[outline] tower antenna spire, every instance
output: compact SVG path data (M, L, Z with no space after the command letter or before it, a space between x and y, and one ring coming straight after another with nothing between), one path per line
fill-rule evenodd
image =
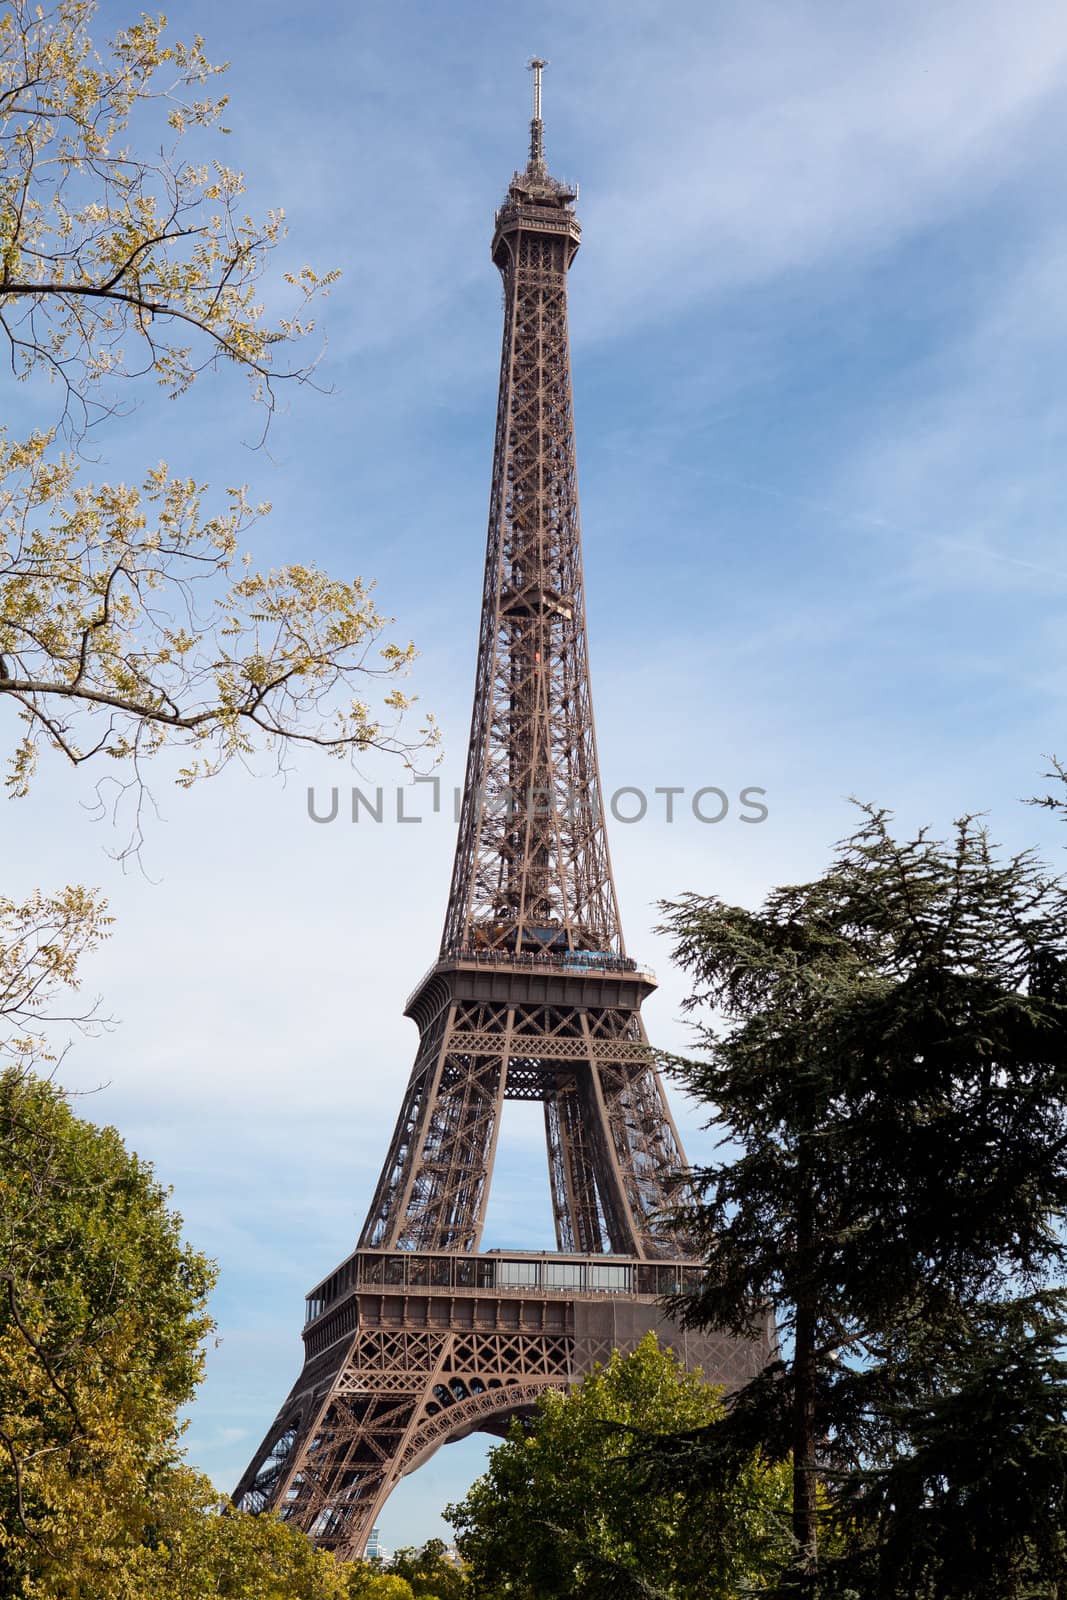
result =
M533 57L527 65L533 74L533 114L531 122L530 147L530 169L543 170L545 165L544 154L543 124L541 110L542 71L549 63L546 59Z

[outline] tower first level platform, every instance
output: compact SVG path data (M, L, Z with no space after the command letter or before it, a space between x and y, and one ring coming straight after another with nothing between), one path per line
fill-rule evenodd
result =
M692 1262L557 1253L497 1252L461 1256L451 1252L392 1252L360 1249L308 1296L304 1368L234 1498L247 1511L271 1510L309 1532L316 1543L349 1557L359 1555L393 1487L444 1443L478 1430L502 1435L511 1417L528 1415L546 1389L568 1389L617 1350L628 1354L650 1330L688 1367L733 1390L755 1376L771 1353L769 1343L683 1331L665 1316L659 1300L700 1276Z

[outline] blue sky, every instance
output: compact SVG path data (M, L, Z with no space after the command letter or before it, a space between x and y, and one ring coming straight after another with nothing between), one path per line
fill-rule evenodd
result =
M460 780L471 691L499 350L501 291L487 253L493 212L526 148L530 54L546 55L546 149L553 172L580 181L584 242L571 276L571 322L594 689L606 786L765 787L767 823L702 825L689 813L613 827L612 844L629 948L658 967L662 986L645 1011L653 1038L680 1046L682 984L653 930L656 898L692 887L752 903L771 885L816 872L850 824L849 794L895 808L903 828L984 809L998 838L1058 853L1067 835L1018 800L1039 787L1045 751L1065 752L1067 546L1064 537L1067 333L1067 14L1059 3L905 0L884 8L795 3L473 3L463 0L209 6L180 0L170 22L232 62L229 159L248 173L251 210L286 207L289 261L344 270L323 315L327 393L292 392L263 452L250 449L257 423L231 382L206 380L176 406L151 396L103 442L99 473L130 474L158 457L219 487L242 480L276 508L255 542L260 562L300 559L378 578L380 602L421 650L412 685L443 725L446 785ZM416 1043L402 1000L437 948L454 836L447 815L410 827L309 823L305 789L349 781L332 763L305 758L287 782L239 771L186 795L160 782L143 875L123 875L105 853L117 840L79 805L92 787L47 762L33 799L10 805L4 832L7 891L80 880L105 885L119 921L85 978L120 1024L102 1040L77 1042L64 1067L88 1114L114 1123L170 1184L192 1240L219 1260L218 1343L187 1434L190 1458L230 1489L297 1374L304 1292L353 1247L398 1107ZM513 1106L502 1136L487 1244L551 1242L542 1134L531 1108ZM381 1521L386 1545L423 1540L478 1471L485 1446L476 1438L447 1448L396 1492ZM691 1156L711 1153L698 1112L678 1111ZM391 785L400 774L369 762L366 781ZM108 0L108 24L130 15Z

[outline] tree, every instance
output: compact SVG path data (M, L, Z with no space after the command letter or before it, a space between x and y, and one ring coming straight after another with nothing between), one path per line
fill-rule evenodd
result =
M349 1591L347 1568L274 1519L256 1519L225 1506L208 1481L180 1463L178 1409L190 1400L201 1373L203 1339L212 1326L205 1307L214 1268L181 1240L181 1222L147 1166L125 1150L117 1134L77 1118L58 1088L10 1068L0 1078L0 1255L0 1451L0 1590L32 1600L199 1600L208 1593L238 1600L344 1600Z
M348 1581L348 1594L352 1600L413 1600L413 1593L410 1583L402 1576L388 1572L382 1572L368 1563L357 1562L350 1566Z
M209 1262L181 1242L180 1225L149 1169L125 1151L114 1129L97 1129L75 1117L56 1087L11 1068L0 1079L0 1162L4 1199L0 1220L0 1444L7 1458L0 1522L5 1530L0 1562L12 1593L18 1578L65 1574L72 1593L92 1594L114 1552L146 1538L152 1520L152 1481L173 1459L178 1437L177 1411L191 1396L201 1371L201 1344L210 1324L204 1307L213 1274Z
M913 1350L909 1369L888 1370L884 1361L859 1374L840 1397L877 1446L840 1479L833 1521L846 1536L822 1561L822 1593L829 1596L861 1595L896 1600L1061 1600L1067 1568L1067 1364L1062 1353L1067 1330L1062 1297L1036 1295L974 1307L947 1335L935 1329L935 1350Z
M203 1342L213 1328L205 1305L215 1268L181 1239L181 1221L148 1166L126 1150L114 1129L99 1128L77 1116L60 1088L35 1072L55 1070L47 1029L58 1022L92 1027L97 1011L64 998L78 987L78 960L110 932L105 900L70 888L58 896L0 903L0 1037L0 1592L38 1600L199 1600L208 1593L240 1600L345 1600L352 1572L275 1519L254 1519L225 1505L208 1480L181 1464L179 1409L191 1399L201 1373Z
M283 753L303 742L347 758L372 748L408 755L434 737L430 722L412 739L400 736L399 718L410 702L394 684L413 660L413 646L384 637L388 624L364 579L334 579L304 561L262 575L250 569L239 543L258 513L241 488L208 511L205 485L158 462L139 485L82 482L74 457L58 452L56 428L14 441L0 431L0 697L23 724L6 780L12 796L26 794L42 746L78 765L104 755L122 764L123 779L141 797L143 764L169 744L191 751L177 781L186 785L259 748ZM118 381L151 375L176 397L208 366L229 363L246 373L269 410L277 378L309 378L310 367L281 367L278 356L314 328L301 310L338 277L305 269L284 275L298 301L298 311L270 325L256 291L284 231L281 211L258 224L239 211L244 180L218 159L225 97L210 92L221 70L205 58L202 41L166 43L163 18L143 17L98 54L89 35L95 0L62 0L47 14L16 0L0 19L0 323L18 379L47 372L63 385L63 424L76 435L115 410L109 397ZM132 128L142 148L162 151L150 159L126 140ZM386 680L377 710L369 702L377 680Z
M11 1066L0 1075L0 1555L0 1592L33 1600L200 1600L208 1594L232 1600L337 1600L412 1595L401 1579L375 1579L360 1587L357 1570L312 1547L304 1535L275 1519L238 1512L181 1459L179 1409L190 1401L201 1376L203 1343L213 1326L205 1308L214 1266L181 1239L181 1221L148 1166L126 1150L114 1129L97 1127L75 1115L60 1089Z
M546 1597L683 1597L687 1600L736 1595L741 1584L758 1585L782 1560L782 1520L787 1513L787 1479L751 1454L727 1494L709 1493L697 1499L648 1485L642 1464L650 1438L700 1426L716 1426L724 1413L720 1397L696 1374L687 1372L649 1334L631 1356L615 1355L570 1394L547 1393L530 1426L514 1420L506 1442L491 1452L488 1472L446 1516L458 1530L458 1549L468 1563L473 1592L479 1596Z
M284 213L275 210L259 223L241 212L244 178L220 161L221 147L204 141L207 131L228 132L219 122L228 100L213 88L225 68L208 61L200 36L188 44L165 39L165 18L142 15L99 52L89 34L97 0L60 0L48 11L21 0L11 0L0 22L0 325L16 378L42 371L62 385L65 422L75 427L108 410L106 383L116 377L151 373L172 396L185 391L206 366L228 360L248 375L255 397L270 404L278 377L307 379L311 366L279 367L278 356L315 328L302 314L339 276L333 271L320 277L309 267L284 275L296 301L292 312L271 325L256 294L269 259L284 235ZM144 154L124 140L135 126Z
M1058 783L1061 787L1061 791L1047 793L1041 796L1035 797L1028 802L1039 807L1067 815L1067 764L1052 755L1051 759L1051 770L1045 773L1044 777Z
M316 1550L302 1534L274 1518L248 1516L222 1501L203 1476L177 1465L158 1477L152 1486L152 1522L145 1539L116 1551L108 1585L93 1589L66 1586L66 1576L48 1582L41 1592L49 1600L144 1600L203 1600L207 1596L228 1600L349 1600L349 1568L327 1552Z
M111 923L106 901L98 893L78 887L68 887L54 896L36 892L20 903L0 896L0 1027L13 1031L0 1035L0 1061L20 1062L26 1069L36 1062L51 1064L44 1033L49 1024L64 1022L86 1027L94 1021L95 1005L76 1015L60 1005L59 991L76 991L79 986L78 961L109 935Z
M279 752L305 743L348 758L372 748L397 753L413 748L398 736L398 718L409 702L397 688L386 693L376 714L365 695L371 683L404 673L415 649L382 639L388 620L377 610L369 583L333 579L308 563L258 575L244 566L238 541L251 515L242 491L232 491L228 510L207 517L201 511L202 485L171 476L164 464L151 470L141 491L124 485L76 485L73 462L50 457L48 436L38 435L23 445L0 444L0 693L25 725L6 778L11 796L27 794L42 745L56 749L74 766L104 755L139 777L146 761L171 744L192 752L177 778L185 786L262 747Z
M470 1592L464 1573L446 1559L446 1546L441 1539L431 1539L420 1548L402 1548L396 1551L389 1565L389 1572L407 1581L416 1600L460 1600Z
M847 1585L849 1561L862 1561L870 1594L947 1595L953 1543L980 1541L995 1475L992 1457L981 1490L969 1479L961 1415L988 1437L1058 1440L1060 1486L1035 1500L1025 1531L1031 1555L1044 1545L1042 1582L1067 1582L1056 1520L1063 1526L1063 1371L1048 1355L1065 1328L1062 1296L1049 1292L1067 1257L1056 1223L1067 1201L1067 892L1028 852L1002 859L973 818L960 820L951 841L893 839L885 812L871 811L820 880L774 891L758 913L693 893L663 907L677 958L695 982L689 1009L717 1008L727 1027L701 1020L696 1030L705 1058L674 1064L682 1083L709 1106L732 1146L721 1162L695 1172L697 1198L679 1220L703 1244L707 1275L693 1295L674 1306L691 1324L745 1331L773 1306L788 1354L739 1396L726 1427L708 1435L706 1459L758 1437L775 1460L793 1456L794 1522L801 1588L817 1573L820 1472L856 1535L853 1556L834 1558L835 1580ZM883 1558L902 1522L906 1481L924 1532L903 1588ZM993 1428L982 1407L993 1400L1012 1345L1029 1373ZM1010 1587L1017 1554L1004 1546L1002 1559L988 1548L990 1597L1054 1592ZM920 1476L938 1458L939 1488Z

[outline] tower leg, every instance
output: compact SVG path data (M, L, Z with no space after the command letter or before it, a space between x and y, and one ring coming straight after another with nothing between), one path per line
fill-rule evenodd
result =
M510 1012L501 1007L475 1007L449 1001L442 1005L424 1031L406 1096L360 1243L367 1247L477 1250L480 1240L505 1091L505 1069Z
M551 1188L557 1246L561 1250L601 1253L608 1248L608 1237L596 1183L596 1168L589 1148L584 1119L583 1099L575 1076L559 1081L555 1093L544 1102Z

